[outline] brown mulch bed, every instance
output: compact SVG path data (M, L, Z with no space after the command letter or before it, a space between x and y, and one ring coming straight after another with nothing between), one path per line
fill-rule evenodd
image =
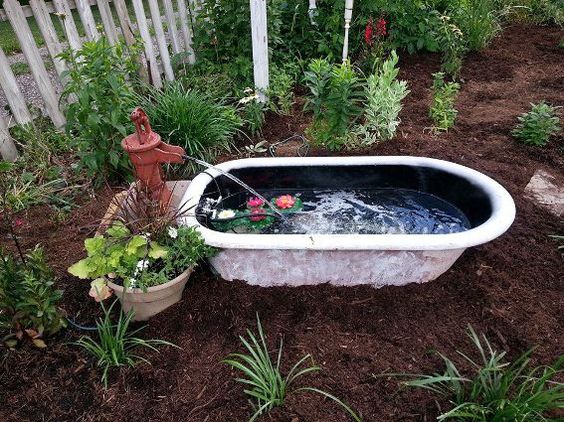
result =
M398 139L347 155L419 155L444 159L472 167L500 181L515 198L518 218L508 232L495 241L466 251L448 272L428 284L384 288L315 286L292 288L262 288L216 278L203 266L190 280L181 302L150 321L142 336L163 338L178 344L182 349L162 348L160 353L146 354L153 364L112 372L109 390L103 389L91 359L81 350L68 344L81 333L71 328L50 341L48 350L32 350L26 347L15 351L0 350L0 420L111 420L246 421L252 409L231 370L220 361L230 352L241 350L238 337L254 325L257 311L273 345L283 335L287 364L310 352L324 372L309 377L306 382L333 393L361 412L366 421L432 421L438 412L434 395L418 391L399 389L397 380L372 376L386 371L426 373L443 369L439 358L432 351L439 350L453 356L455 350L475 352L463 332L468 324L487 335L498 348L506 349L512 358L536 344L535 363L551 363L564 351L564 262L549 234L564 234L564 223L523 197L523 190L536 169L545 168L564 182L564 140L561 135L545 148L526 147L513 140L509 134L519 114L527 110L530 102L545 100L555 105L564 105L564 50L556 47L564 34L556 28L515 26L507 29L485 51L471 55L464 61L462 89L457 102L459 113L456 127L447 134L432 135L427 114L430 97L431 73L439 69L439 56L402 56L401 77L408 80L411 93L406 100ZM113 193L109 188L98 192L98 198L88 200L63 223L56 223L46 206L29 210L21 236L26 248L41 241L65 291L62 308L77 321L90 325L99 308L87 297L88 284L65 274L66 267L83 256L82 243L96 219L101 218ZM289 396L286 405L263 420L297 422L347 420L343 412L332 403L312 394ZM295 117L269 116L263 132L267 141L276 142L304 130L309 120L297 105ZM325 155L326 151L313 148L312 155Z

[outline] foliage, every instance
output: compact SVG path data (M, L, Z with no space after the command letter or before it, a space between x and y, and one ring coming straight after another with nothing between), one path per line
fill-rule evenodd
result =
M57 333L60 329L66 326L66 322L57 306L62 296L62 291L55 289L55 278L53 273L46 263L42 249L37 247L24 256L24 261L18 261L8 254L0 250L0 329L8 330L9 334L3 339L9 347L14 347L18 341L26 337L30 338L36 347L46 347L43 338Z
M559 243L558 249L560 250L564 250L564 235L551 235L550 237L554 240Z
M314 365L311 356L307 354L294 364L285 377L281 371L283 343L281 338L276 361L272 361L261 323L257 313L258 338L252 331L247 330L248 340L242 336L239 337L248 354L236 353L230 354L223 362L244 373L244 378L235 379L246 386L245 393L257 402L257 406L255 412L250 419L250 422L254 421L261 415L270 411L275 407L283 405L288 392L313 392L329 398L337 403L356 421L362 420L353 410L338 398L324 391L311 387L304 387L292 388L296 380L307 374L320 371L319 367Z
M169 253L167 249L145 236L139 234L133 235L123 223L118 221L108 228L104 236L98 235L94 237L85 239L84 244L88 256L73 265L67 270L73 275L82 279L95 279L113 273L117 277L127 280L133 275L139 261L151 258L156 259L165 257Z
M319 118L321 114L323 106L327 99L329 92L329 84L331 76L332 65L325 59L314 59L309 63L308 70L304 74L304 80L307 87L309 88L311 96L307 98L306 109L312 110L315 118Z
M133 96L133 85L136 78L137 65L136 60L139 46L134 47L128 52L122 42L111 46L104 36L97 41L84 43L79 51L70 49L60 55L61 59L65 60L69 67L64 77L68 79L61 97L62 102L69 101L65 111L67 122L67 131L74 141L83 167L100 182L104 178L119 180L129 175L131 171L128 157L121 149L121 141L128 133L129 117Z
M287 115L291 113L294 100L294 95L293 90L295 81L293 75L290 74L285 67L279 66L271 66L269 70L270 74L269 88L267 94L269 98L269 104L276 113Z
M512 132L513 136L525 144L536 146L543 146L547 144L550 138L561 130L557 113L557 107L553 107L543 101L537 104L531 103L531 111L523 114L518 118L519 122Z
M63 213L69 212L72 206L72 200L77 192L82 192L89 182L74 169L74 164L69 165L71 139L64 134L56 130L47 118L38 118L31 124L14 127L11 131L13 138L21 151L21 155L0 181L0 190L5 198L5 206L10 208L12 212L17 212L34 205L46 203Z
M433 74L433 97L430 109L430 116L433 121L435 130L441 131L445 131L454 126L457 110L454 108L456 97L460 88L459 84L455 82L445 82L443 72L438 72Z
M505 358L506 352L498 352L483 334L481 339L469 325L468 335L479 353L480 362L458 351L464 362L474 369L474 375L469 377L464 376L451 359L439 353L445 364L444 374L422 375L415 375L416 379L405 382L407 386L426 389L448 398L454 408L438 416L439 421L448 419L481 421L485 422L496 421L546 421L553 420L548 415L550 411L564 408L564 384L558 382L554 379L563 372L560 368L564 362L564 355L552 366L541 366L529 369L532 350L526 352L513 362L507 362Z
M262 127L265 121L266 105L259 100L259 95L250 88L246 88L245 91L246 96L239 101L239 104L242 105L242 116L248 130L253 137L258 134L262 136Z
M504 11L499 9L499 7L495 0L458 0L452 7L451 15L464 37L465 44L468 49L472 51L478 51L484 49L489 43L501 30L500 19Z
M125 315L121 310L116 325L112 324L111 315L112 309L117 301L116 299L107 310L101 302L104 315L103 318L99 318L96 324L98 339L97 341L87 336L83 336L74 344L83 348L97 360L97 366L102 369L102 382L107 389L109 370L112 368L124 366L134 367L137 363L141 362L150 363L147 359L135 354L135 350L139 348L146 348L154 351L158 351L157 346L177 346L167 341L155 339L145 340L134 336L145 327L142 327L133 331L129 331L129 326L134 315L132 311Z
M267 152L268 150L267 145L268 147L268 145L267 141L263 140L255 144L245 146L245 150L248 156L251 157L259 154L263 154Z
M186 89L181 81L169 83L163 90L151 88L145 96L137 95L136 100L150 117L152 129L160 134L169 143L183 147L189 156L212 162L216 155L231 148L234 136L242 125L242 120L238 116L234 107L226 105L221 101L215 101L207 95L195 90Z
M438 32L437 38L442 47L443 54L441 66L441 70L454 78L458 78L459 77L462 65L462 58L465 52L466 48L464 44L463 34L459 28L455 24L451 23L449 16L443 15L439 18L441 23Z
M400 122L399 115L402 108L401 102L409 92L406 81L398 81L397 77L399 70L396 66L398 62L398 57L395 51L392 51L390 58L384 61L377 74L373 74L368 77L366 89L367 102L365 112L365 122L357 131L364 139L362 144L367 145L374 143L377 139L388 140L393 137Z
M505 0L505 2L510 9L511 17L516 20L530 22L536 24L554 24L560 26L564 26L564 7L561 0Z
M329 78L327 93L326 97L322 100L314 98L312 103L321 102L322 115L315 119L313 124L309 132L317 142L327 147L332 150L336 150L342 147L346 141L347 137L347 130L354 119L358 117L362 112L361 104L364 99L364 85L362 80L348 62L332 66Z

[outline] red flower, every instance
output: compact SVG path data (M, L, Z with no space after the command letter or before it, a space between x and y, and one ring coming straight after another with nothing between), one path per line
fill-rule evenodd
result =
M370 18L366 26L365 31L365 41L367 45L372 46L374 42L373 35L373 22L372 18Z
M296 201L295 198L288 194L286 195L282 195L275 200L275 204L278 208L283 209L289 209L293 207Z
M24 224L24 220L20 218L15 218L14 221L14 227L18 228L22 226Z
M260 207L264 205L264 201L260 198L256 197L250 197L247 202L247 206L250 208L255 208Z
M385 19L383 18L381 18L377 21L376 26L376 33L378 37L385 37L387 34L387 23Z
M260 208L254 208L252 209L251 210L251 216L248 218L252 221L255 222L263 220L267 217L266 216L260 214L264 214L264 209Z

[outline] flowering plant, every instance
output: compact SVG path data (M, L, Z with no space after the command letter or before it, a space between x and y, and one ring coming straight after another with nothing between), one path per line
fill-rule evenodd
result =
M385 55L385 44L388 34L388 23L385 18L381 17L376 20L370 17L366 25L364 33L364 39L366 46L368 58L372 58L371 66L379 66Z

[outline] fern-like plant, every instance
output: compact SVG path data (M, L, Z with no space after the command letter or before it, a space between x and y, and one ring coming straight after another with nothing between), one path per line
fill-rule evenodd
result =
M284 376L281 371L283 343L281 339L275 363L271 358L266 339L260 320L257 314L258 337L252 331L247 330L248 339L240 336L241 341L248 353L232 353L223 361L227 364L243 373L243 377L235 379L247 387L244 391L251 398L256 401L255 412L248 422L252 422L275 407L283 405L288 392L311 392L319 394L336 402L356 421L361 421L360 417L345 403L331 394L313 387L304 387L292 388L294 383L300 378L307 374L320 371L319 367L309 363L313 360L308 353L292 366L289 372Z
M398 81L397 77L399 70L396 66L398 62L398 57L395 51L392 51L390 58L384 61L377 74L373 74L368 77L366 89L367 102L365 112L365 122L356 131L362 139L362 145L369 145L375 142L379 139L384 140L392 139L400 122L399 115L402 108L401 102L409 92L406 81Z
M460 88L459 84L455 82L446 82L444 72L438 72L433 74L433 85L432 89L433 93L433 97L430 112L430 116L433 121L435 130L440 131L445 131L454 126L455 120L458 112L454 106L458 92Z
M559 119L557 115L557 107L553 107L543 101L537 104L531 104L531 111L523 114L518 118L519 122L512 132L513 136L525 144L529 145L540 146L546 145L551 137L560 131Z

